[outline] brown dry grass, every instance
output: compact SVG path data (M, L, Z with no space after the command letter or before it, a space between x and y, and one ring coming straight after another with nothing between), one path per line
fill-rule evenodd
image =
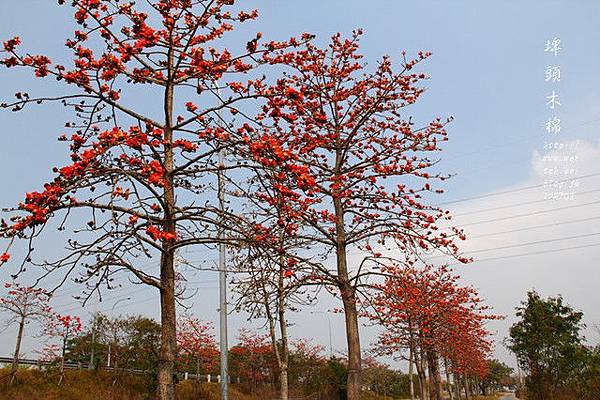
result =
M0 400L153 400L152 380L148 377L137 375L120 375L115 381L115 374L103 371L66 371L64 380L62 384L58 384L60 376L57 371L26 370L19 370L16 383L8 386L8 380L4 378L0 384ZM219 385L189 381L183 381L176 385L176 400L190 400L194 399L219 400ZM255 400L255 398L245 395L232 386L230 393L230 400ZM0 370L0 376L6 376L9 370Z
M19 370L16 383L9 386L5 379L0 388L0 400L79 400L83 399L96 400L144 400L149 398L145 394L148 382L142 377L126 376L127 385L121 384L118 379L113 387L113 377L106 372L66 371L64 381L59 386L60 374L56 371Z

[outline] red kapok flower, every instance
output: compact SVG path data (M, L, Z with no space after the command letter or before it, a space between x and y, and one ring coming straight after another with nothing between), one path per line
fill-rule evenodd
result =
M20 38L19 37L15 37L7 41L3 42L3 46L5 51L10 52L14 51L15 47L19 45L21 42Z
M187 102L186 105L187 110L191 112L193 112L197 110L198 108L198 106L197 106L191 102Z

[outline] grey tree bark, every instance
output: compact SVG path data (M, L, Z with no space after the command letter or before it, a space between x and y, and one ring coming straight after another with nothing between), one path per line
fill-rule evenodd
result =
M22 340L24 329L25 322L25 318L26 317L22 316L19 323L19 327L18 331L16 344L11 369L11 374L10 385L15 381L18 368L19 357Z
M175 296L175 252L169 241L163 241L160 263L160 296L161 318L161 345L159 358L157 396L158 400L174 400L174 380L173 378L176 348L176 319ZM174 185L172 173L174 166L173 149L172 145L173 139L173 131L172 127L174 90L172 82L173 78L173 51L171 45L168 56L167 68L169 75L169 81L165 88L164 101L165 125L164 133L165 143L165 154L164 164L165 172L164 195L164 231L170 233L176 233L175 222L173 216L175 209L175 202Z

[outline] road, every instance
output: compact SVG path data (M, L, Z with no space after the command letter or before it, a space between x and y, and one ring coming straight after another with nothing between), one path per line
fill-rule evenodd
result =
M514 396L514 394L504 394L503 396L498 399L503 400L518 400L517 397Z

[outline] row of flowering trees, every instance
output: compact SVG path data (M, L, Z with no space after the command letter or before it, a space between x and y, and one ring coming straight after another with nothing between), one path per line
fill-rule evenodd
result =
M445 267L439 268L392 264L384 270L389 274L373 301L371 314L365 315L385 328L375 347L376 354L399 356L408 351L410 394L414 397L417 392L421 399L441 399L442 389L441 366L445 369L448 393L459 398L462 385L467 396L475 387L474 382L486 382L489 355L491 348L484 322L499 317L488 313L474 289L458 285L458 277ZM65 360L88 363L93 346L97 346L95 364L125 371L130 369L153 370L158 362L157 350L160 340L160 326L150 319L141 317L113 318L103 315L95 316L94 332L83 330L79 317L61 316L53 312L49 304L49 296L44 290L7 284L7 294L0 299L0 306L10 317L6 323L18 323L15 354L11 372L14 380L25 323L42 322L42 335L52 339L41 351L43 358L59 362L62 380ZM238 344L231 349L232 373L242 378L252 393L258 386L275 382L281 375L280 352L284 342L274 341L271 328L265 336L243 329L238 336ZM193 316L185 315L178 319L177 350L177 370L195 373L198 378L204 374L218 374L219 351L210 325ZM320 357L321 348L312 346L306 341L293 342L292 363L301 354L309 358ZM413 385L413 366L417 370L418 390ZM298 366L291 373L293 382L298 382ZM289 353L284 377L289 381ZM450 375L454 376L454 394L452 390ZM392 390L385 386L378 390Z
M0 299L5 314L15 317L6 320L7 324L19 322L20 329L17 334L17 346L19 346L24 335L23 325L34 323L42 328L37 337L46 339L42 348L34 351L42 361L55 363L60 371L60 382L64 380L65 364L76 363L82 368L87 366L92 356L94 368L114 370L113 383L134 371L142 371L151 375L158 368L160 341L160 325L152 319L139 315L132 315L124 317L110 317L101 313L94 316L94 321L84 329L80 317L56 314L48 304L48 296L43 290L7 285L7 294ZM231 373L243 387L251 393L276 385L279 370L268 335L242 328L238 335L236 343L229 352ZM212 326L191 315L183 315L178 321L176 369L180 374L193 373L199 381L211 374L214 380L219 372L219 353ZM322 355L323 346L313 344L307 339L291 341L291 380L296 391L306 393L327 392L336 386L322 380L322 374L316 372L315 368L327 369L327 360ZM16 367L19 361L20 349L16 349L11 379L16 379ZM42 310L40 314L31 313L36 308ZM27 315L17 310L31 310ZM36 298L32 300L31 294L37 294Z
M131 370L155 371L158 361L157 349L160 338L160 326L154 321L146 317L133 315L125 317L111 318L102 314L96 317L96 365L99 369L109 365L116 371L113 375L115 381L123 378ZM346 365L344 361L335 357L327 357L323 355L324 348L307 339L290 340L288 372L289 376L290 392L294 397L315 396L322 398L337 398L346 385ZM241 327L235 345L229 350L230 374L237 389L250 395L267 394L271 396L278 384L279 368L269 335ZM178 347L176 368L181 378L187 373L196 374L197 379L205 380L207 374L212 376L213 382L219 371L219 357L218 348L212 336L213 327L192 316L184 316L178 322ZM372 392L401 396L408 395L408 376L387 366L367 356L365 370L365 387ZM91 336L90 331L83 331L70 339L66 359L84 364L89 360Z
M473 380L486 378L488 361L492 348L490 334L485 325L486 321L497 319L502 317L490 313L488 307L484 305L475 289L459 285L458 276L445 266L435 267L428 265L419 268L413 263L399 264L393 263L384 270L390 274L381 285L381 290L373 300L374 311L369 317L385 328L380 335L376 348L380 354L401 355L408 353L408 360L411 378L411 393L413 397L415 392L412 386L412 372L415 368L421 399L441 400L443 389L441 374L442 365L445 371L447 388L451 399L454 394L450 384L452 374L457 398L459 398L462 385L468 399L472 391L470 385Z
M157 393L159 400L173 400L177 349L176 282L186 278L176 267L176 252L194 246L225 244L238 251L238 260L250 259L249 267L240 262L244 281L256 286L257 271L269 264L258 285L275 280L256 300L271 318L271 337L281 373L281 399L287 399L285 384L288 356L285 312L290 296L303 296L305 288L324 288L342 302L347 342L347 387L349 400L359 400L361 387L361 344L358 321L364 304L370 304L377 283L390 273L377 261L383 248L410 255L434 249L465 262L455 241L465 238L461 230L448 225L449 213L429 204L430 195L443 191L435 185L447 177L434 170L436 152L447 138L445 126L449 120L437 117L419 125L406 111L423 94L426 75L414 70L431 54L421 51L414 60L404 56L397 67L388 56L369 68L359 52L360 30L345 38L336 33L325 48L316 44L313 35L304 33L284 41L265 41L260 31L243 43L229 44L230 34L239 24L256 19L259 12L235 9L234 0L154 0L142 3L113 0L70 0L78 30L66 42L71 60L53 62L49 56L21 51L18 37L3 42L1 65L29 70L38 78L51 78L64 86L56 96L38 97L20 91L4 107L19 111L36 103L61 102L71 114L59 139L69 142L71 163L53 169L56 176L39 191L30 192L0 227L9 244L0 257L0 266L10 260L15 239L35 240L57 226L66 244L66 253L52 261L34 256L34 246L27 246L17 276L29 264L44 266L41 279L57 275L61 283L70 277L84 285L84 296L115 287L122 278L155 287L160 297L161 333ZM217 190L226 171L229 202L220 208ZM362 252L359 262L350 257L352 250ZM229 156L224 164L218 157L226 148ZM327 260L332 254L334 269Z

